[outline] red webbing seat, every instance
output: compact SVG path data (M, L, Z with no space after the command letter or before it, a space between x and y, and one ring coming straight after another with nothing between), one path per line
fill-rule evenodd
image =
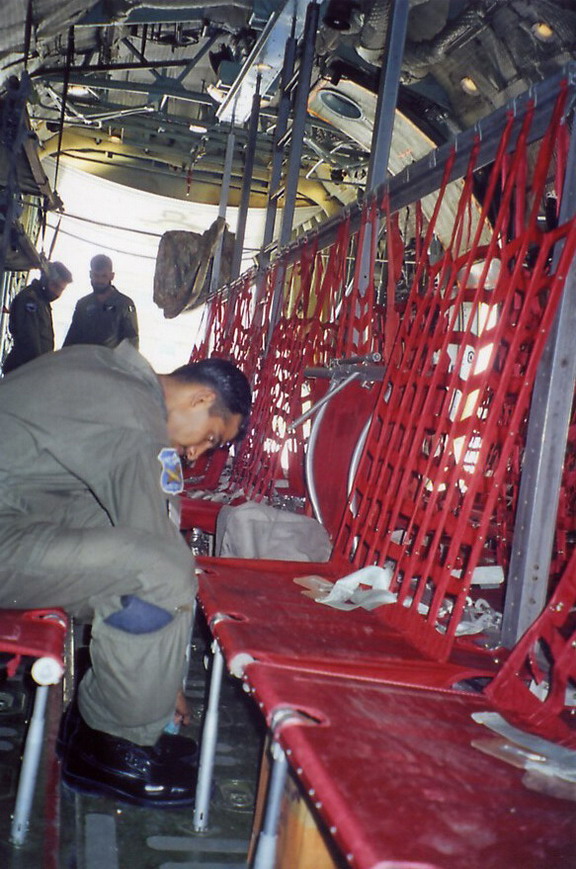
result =
M471 714L492 708L483 696L397 686L334 675L319 675L257 663L248 665L245 678L278 743L288 756L288 761L325 828L351 866L357 869L499 869L518 866L527 869L568 865L573 858L576 842L573 802L531 790L522 783L525 772L474 749L472 742L485 739L489 731L471 719Z
M36 666L33 670L33 676L38 675L39 684L54 684L59 681L64 672L64 651L68 622L68 616L60 609L42 609L24 610L0 609L0 652L8 653L12 656L5 666L9 676L14 676L23 655L36 659Z
M342 672L371 678L375 675L397 681L403 672L408 683L437 685L448 687L462 680L495 674L502 652L495 656L470 645L466 638L457 642L449 666L438 664L421 653L406 635L391 627L384 626L377 610L367 611L361 608L347 612L321 605L304 594L302 587L294 582L294 578L318 573L335 579L344 572L342 566L298 562L246 561L240 571L238 560L197 558L200 567L198 599L213 635L222 650L230 672L239 677L246 663L254 659L319 672Z
M336 670L342 664L348 673L371 675L390 661L437 660L440 668L407 666L411 682L423 684L437 677L448 658L454 664L458 647L470 648L468 642L455 637L477 565L493 563L493 543L487 537L516 436L526 417L538 363L552 324L568 266L576 249L576 219L552 231L542 232L537 220L562 109L560 98L549 129L540 146L530 187L530 207L520 237L509 238L510 215L517 179L521 177L532 110L527 111L507 172L488 243L483 236L501 179L502 165L513 123L510 117L488 180L485 201L475 224L469 216L477 207L472 194L477 149L473 147L449 245L437 262L428 260L434 226L451 173L451 159L446 163L443 183L421 249L425 254L416 266L402 321L389 355L388 366L331 561L324 565L261 564L226 558L227 564L203 558L198 598L229 668L239 676L249 660L270 661L298 669ZM313 573L332 580L368 564L391 565L397 602L371 611L332 612L304 597L292 578ZM476 673L490 669L485 656L476 651ZM555 273L551 269L552 251L557 242L562 248ZM528 250L539 252L529 272L525 266Z
M440 867L537 867L563 865L573 856L576 840L573 782L576 754L569 774L566 755L560 755L552 743L576 749L576 721L572 696L576 682L576 558L574 554L548 606L520 641L482 695L472 696L445 690L440 682L425 686L436 690L412 690L402 661L399 677L374 670L357 680L346 667L312 671L305 667L285 667L259 662L246 664L244 677L268 723L325 824L352 866L360 868L417 863ZM496 735L473 721L472 713L497 713ZM438 677L447 665L435 664Z
M425 658L448 659L476 567L491 556L486 535L513 447L513 437L527 414L536 369L556 311L568 265L576 248L576 219L545 234L537 228L537 212L534 208L525 236L503 244L497 231L488 246L473 245L468 253L456 256L451 249L430 268L423 288L423 273L416 274L376 407L347 508L335 545L334 562L317 571L331 580L366 564L392 564L394 573L391 589L398 593L398 604L377 608L374 619L404 633ZM299 635L298 622L278 598L285 593L286 571L279 567L267 574L270 629L277 647ZM200 582L199 599L210 620L216 612L240 612L236 590L223 581L218 591L218 569L212 566L210 582ZM239 631L248 623L259 632L259 595L264 593L260 579L239 560L233 563L235 587L247 589L243 621L237 621ZM541 186L533 190L535 200L542 198L545 173L551 155L549 137L542 143L536 174ZM511 167L495 228L506 221L515 178ZM539 242L538 258L528 275L524 266L525 254L533 239ZM556 273L550 274L551 250L556 243L564 243ZM471 195L471 183L460 209L466 215ZM453 241L458 250L462 239L456 224ZM261 654L259 633L253 656ZM232 635L235 623L229 622L226 630ZM522 141L518 142L516 154L522 155ZM493 170L498 178L498 160Z
M0 651L11 656L5 666L9 675L13 677L23 656L35 659L30 672L37 685L33 713L28 726L11 829L11 842L21 845L25 839L29 820L42 745L48 687L60 681L65 669L65 647L68 624L68 615L58 609L14 610L0 609Z

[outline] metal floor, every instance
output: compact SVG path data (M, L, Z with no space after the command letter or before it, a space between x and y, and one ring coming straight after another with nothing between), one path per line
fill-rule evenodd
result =
M30 828L25 846L15 849L8 839L19 766L19 756L32 694L28 677L22 675L0 683L0 868L5 869L177 869L242 869L246 867L260 759L265 730L250 700L237 680L224 680L220 705L221 713L209 831L201 834L194 833L192 821L193 810L150 810L127 805L111 800L76 794L60 783L59 764L55 754L55 742L61 710L59 688L51 691L43 754ZM206 674L204 663L208 640L202 626L195 626L186 694L193 714L192 724L181 730L182 735L198 738L205 703Z

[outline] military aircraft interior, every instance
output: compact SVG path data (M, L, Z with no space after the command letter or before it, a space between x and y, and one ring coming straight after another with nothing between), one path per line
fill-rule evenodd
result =
M194 746L188 803L167 808L75 787L65 769L66 711L74 707L79 681L89 668L92 625L57 606L15 609L0 595L0 864L8 869L222 869L568 869L576 859L576 156L576 2L566 0L2 0L0 12L0 363L0 392L19 376L8 368L17 344L15 298L78 248L85 264L98 251L135 269L129 292L140 320L140 351L155 370L178 325L178 366L211 358L233 361L251 385L253 407L242 438L223 437L197 458L185 451L171 495L180 537L194 556L198 590L182 691L189 711L171 729ZM65 296L53 306L69 324Z

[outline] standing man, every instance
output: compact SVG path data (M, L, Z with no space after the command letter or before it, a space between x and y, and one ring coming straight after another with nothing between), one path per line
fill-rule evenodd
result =
M138 349L139 336L136 309L132 299L118 291L112 283L114 276L112 260L107 255L99 254L92 258L90 265L90 279L93 292L77 301L71 325L64 341L64 346L76 344L97 344L113 348L119 345L122 340L127 339Z
M78 710L64 729L62 778L72 787L147 806L177 806L194 802L194 775L185 759L194 753L192 741L162 733L173 717L182 682L197 584L192 556L169 512L170 501L183 489L180 455L193 460L207 450L237 439L245 430L251 403L250 388L244 375L230 362L216 358L185 366L160 376L126 340L116 349L94 346L71 346L23 367L0 383L0 606L7 608L60 607L79 619L91 621L91 665L79 686Z
M54 336L51 303L60 297L72 279L70 271L60 261L42 265L40 278L34 280L16 295L11 304L9 316L9 327L13 340L13 346L3 363L3 373L7 374L30 360L54 350Z

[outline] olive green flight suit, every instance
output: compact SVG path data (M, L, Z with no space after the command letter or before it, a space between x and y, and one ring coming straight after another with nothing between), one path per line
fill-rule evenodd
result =
M80 299L76 304L71 324L62 346L77 344L98 344L112 348L117 346L122 340L127 339L138 349L139 337L136 308L131 298L121 293L113 286L113 292L103 301L95 291Z
M19 292L14 298L10 307L9 327L14 343L3 364L3 371L5 375L27 362L54 349L54 337L51 305L46 294L43 282L35 278L30 285Z
M92 669L84 676L79 695L80 710L89 726L144 745L153 743L173 714L175 698L182 681L196 587L192 556L168 512L169 497L161 486L162 467L157 455L168 446L165 405L159 381L147 362L127 341L114 350L95 346L72 346L24 366L0 382L0 606L5 608L60 607L79 618L92 620ZM121 596L132 595L168 613L169 622L161 628L133 634L107 623L108 617L123 610Z

